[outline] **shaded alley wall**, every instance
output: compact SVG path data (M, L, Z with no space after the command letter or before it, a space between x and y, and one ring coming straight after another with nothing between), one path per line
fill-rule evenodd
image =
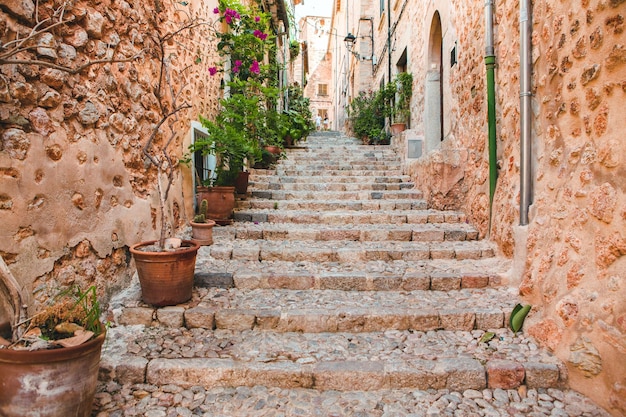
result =
M516 260L509 280L533 307L524 329L566 362L572 387L594 399L614 415L626 414L626 214L625 179L626 145L622 134L626 121L626 38L624 22L626 13L625 0L578 0L571 2L539 0L533 2L533 135L533 170L534 202L528 227L519 227L520 139L519 88L519 1L497 2L495 19L497 120L499 173L490 238L497 243L503 255ZM426 157L408 160L406 168L427 197L432 208L462 208L484 236L488 233L489 221L487 125L487 106L484 55L484 3L455 0L448 2L398 2L406 7L394 51L408 50L410 71L414 74L414 94L412 104L412 128L395 141L406 156L408 139L424 140ZM428 102L427 79L432 63L431 22L436 11L441 16L442 32L444 122L443 141L432 146L424 139L433 121ZM449 54L456 46L458 63L452 67Z
M32 294L31 306L45 300L62 286L78 283L84 286L95 284L105 300L111 293L127 284L131 275L129 246L143 240L155 239L158 234L158 200L156 190L156 169L148 165L141 149L163 113L154 92L160 78L159 42L154 37L181 28L188 19L214 19L212 11L217 2L197 0L185 6L173 1L104 1L95 2L79 1L64 10L64 17L70 21L34 40L34 48L21 52L14 58L45 61L51 65L0 64L0 253L28 294ZM192 107L179 113L180 120L173 128L176 138L170 150L175 161L183 154L189 141L190 121L217 108L218 87L205 70L214 58L211 26L204 24L185 31L164 44L164 52L170 64L172 85L184 88L182 96ZM27 36L36 19L34 0L1 0L0 8L0 34L3 44ZM179 171L176 175L168 206L173 232L189 219L192 195L189 177L183 193L183 176ZM60 1L39 1L39 20L48 17L64 3ZM55 68L53 64L76 68L88 61L112 59L126 62L100 63L73 73ZM155 143L160 144L169 136L169 127L165 124Z

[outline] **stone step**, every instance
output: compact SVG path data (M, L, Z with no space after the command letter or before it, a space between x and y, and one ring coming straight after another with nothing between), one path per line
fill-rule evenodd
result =
M316 154L317 153L288 154L288 158L280 162L281 167L320 167L318 169L327 169L333 167L342 167L332 169L353 169L357 168L362 169L385 169L393 167L399 167L401 163L397 155L392 153L385 155L381 155L377 156L365 154L357 155L352 154L343 156L341 151L333 150L333 152Z
M307 210L323 212L352 211L387 211L402 210L400 211L414 210L418 211L427 209L427 203L423 200L417 200L413 199L407 200L403 199L393 200L363 200L359 201L345 200L328 200L324 201L302 200L264 200L252 198L248 200L241 200L237 202L237 211L252 209L259 210L273 210L277 213L285 211L303 210Z
M300 261L296 263L283 261L239 261L214 259L204 256L206 249L202 248L200 260L196 262L195 287L200 288L213 287L247 289L330 290L357 291L409 291L418 290L447 291L476 288L495 288L507 281L509 262L496 258L487 258L476 260L426 260L418 262L396 261L373 261L350 263Z
M359 176L286 176L268 175L265 173L256 172L251 175L250 180L251 183L269 183L290 184L315 183L319 184L338 183L365 183L386 184L411 183L410 176L405 175L399 176L372 177L370 176L363 177Z
M259 199L280 200L320 200L324 201L331 200L345 200L353 202L367 200L394 200L419 199L423 197L422 191L410 189L408 190L395 190L373 191L364 190L362 191L301 191L279 190L253 190L249 192L251 197Z
M282 240L349 241L397 241L432 242L478 240L478 232L473 226L463 223L408 224L400 225L387 224L357 225L346 224L340 225L311 224L271 223L237 222L231 226L213 228L213 238L220 237L224 239Z
M319 192L328 191L356 192L361 191L394 191L411 189L415 189L415 184L410 182L400 183L381 183L371 182L355 183L341 183L325 182L313 183L309 182L303 183L284 183L276 181L272 182L258 182L257 180L249 182L249 192L262 191L315 191Z
M310 334L247 330L241 331L120 326L109 330L109 342L105 344L101 368L114 380L123 383L143 383L162 386L168 384L188 388L199 385L203 388L253 386L260 385L287 389L304 388L322 391L372 391L389 389L452 390L515 389L523 385L530 389L562 387L566 380L566 373L556 358L539 350L532 341L504 329L495 329L494 336L489 342L481 342L484 331L456 331L424 332L412 330L358 333Z
M188 303L173 307L154 308L137 300L125 300L116 319L117 323L124 325L156 325L166 327L180 327L242 331L254 329L281 332L323 333L348 332L373 332L393 330L429 331L444 330L460 330L464 331L498 329L504 327L510 313L517 302L517 291L503 287L453 290L449 291L364 291L356 292L337 290L227 289L213 288L195 288L192 300Z
M334 147L326 149L312 149L308 148L295 150L287 150L288 157L288 161L294 161L308 163L311 161L321 161L344 164L354 161L360 163L364 161L384 161L399 162L400 158L396 152L390 149L385 151L372 152L366 149L353 147L352 148L338 147Z
M380 171L384 172L402 170L402 165L398 162L394 163L388 162L368 162L359 163L355 162L331 163L325 163L317 161L310 161L306 163L299 162L295 164L295 160L293 163L281 163L279 168L287 171L291 170L306 171Z
M350 169L336 169L332 170L326 169L317 169L289 168L278 167L273 170L266 170L266 172L272 172L276 175L283 176L305 176L309 177L314 176L325 176L338 177L345 176L378 177L391 176L393 177L403 175L403 171L400 169L378 170Z
M315 262L344 262L385 261L401 260L408 261L418 261L432 259L453 259L457 260L491 258L495 256L495 246L489 242L479 241L410 242L390 241L382 242L324 241L280 240L272 241L239 239L225 242L216 241L213 245L206 247L207 256L217 259L230 260L270 261Z
M291 210L283 209L286 203L279 203L280 210L274 209L272 202L239 201L239 207L234 214L235 221L282 223L336 225L350 225L373 224L379 225L422 224L457 223L466 223L466 217L464 213L453 211L444 211L420 209L412 202L407 204L413 210L405 210L396 207L390 208L385 204L384 211L376 211L364 209L357 211L355 209L330 211L325 212L318 210ZM252 208L250 207L265 205L268 208Z

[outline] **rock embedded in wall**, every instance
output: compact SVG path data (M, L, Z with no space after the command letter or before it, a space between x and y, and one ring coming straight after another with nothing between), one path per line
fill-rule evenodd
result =
M580 337L575 343L570 346L570 355L567 363L569 363L581 371L584 376L588 378L598 375L603 370L603 362L598 351L590 339L586 337Z
M610 183L605 183L600 186L595 188L590 195L591 204L590 205L590 213L595 217L605 223L609 224L613 221L614 215L617 209L618 199L617 191L615 189Z

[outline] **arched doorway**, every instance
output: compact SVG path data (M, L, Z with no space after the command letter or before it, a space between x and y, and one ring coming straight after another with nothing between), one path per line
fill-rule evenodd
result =
M443 62L442 43L443 45L441 18L438 11L434 13L430 28L428 56L425 89L425 130L426 148L430 150L438 147L444 136L443 87Z

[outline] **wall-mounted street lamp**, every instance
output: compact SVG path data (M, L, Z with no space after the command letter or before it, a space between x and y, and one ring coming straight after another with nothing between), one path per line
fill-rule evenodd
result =
M372 50L372 56L366 57L361 56L358 52L354 51L354 46L357 40L357 37L351 33L347 33L349 34L344 38L344 42L347 50L359 60L368 60L372 61L372 69L373 71L376 64L376 59L373 53L374 48L373 41L374 41L372 35L359 36L365 38L370 38L372 45L371 44ZM363 20L370 20L368 19L360 19Z
M344 42L348 51L354 54L358 57L358 55L357 53L352 51L352 47L353 48L356 41L356 37L353 34L349 33L348 34L344 39Z

